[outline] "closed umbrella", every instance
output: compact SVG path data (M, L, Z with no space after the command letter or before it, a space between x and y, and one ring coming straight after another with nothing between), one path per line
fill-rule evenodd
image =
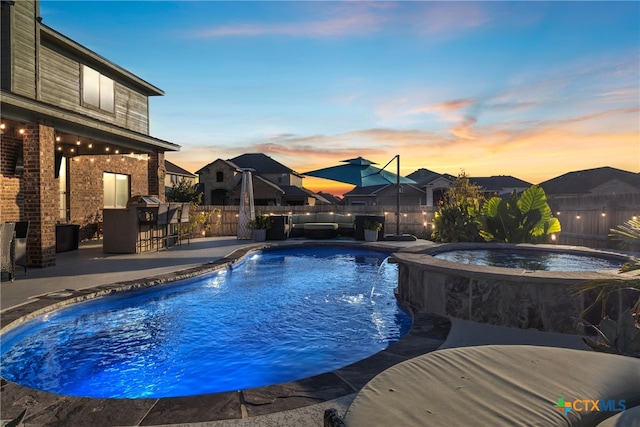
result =
M400 202L399 204L400 184L416 184L416 182L408 178L400 176L399 172L400 168L400 156L396 155L393 159L386 164L383 168L375 167L376 163L361 157L340 161L344 164L303 173L303 175L317 177L355 185L361 187L389 184L396 184L397 188L396 230L399 235ZM397 175L383 169L395 159L397 160Z

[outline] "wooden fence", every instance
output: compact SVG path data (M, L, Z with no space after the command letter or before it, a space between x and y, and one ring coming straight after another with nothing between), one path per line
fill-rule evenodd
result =
M640 252L640 245L626 248L610 236L610 230L634 218L640 218L640 193L591 195L576 197L565 197L549 199L549 204L554 214L560 221L562 229L558 239L558 244L586 246L593 248L627 249Z
M610 229L619 225L634 217L640 218L640 193L594 195L575 197L550 198L549 202L554 214L561 222L562 231L554 241L558 244L585 246L595 248L624 249L609 236ZM267 214L293 214L321 212L332 212L351 215L385 215L384 234L396 234L396 206L359 206L321 205L317 206L258 206L255 211ZM197 211L208 219L194 228L194 236L232 236L237 234L238 206L200 206ZM433 217L438 207L410 206L400 206L400 233L409 233L421 238L429 238L433 227ZM640 252L640 247L625 248Z
M321 205L319 206L258 206L254 209L257 213L280 215L322 212L330 212L349 215L385 215L385 222L383 232L387 234L396 234L396 206L354 206L332 205ZM197 212L209 219L202 224L196 226L193 232L194 236L229 236L237 234L238 206L203 206L198 207ZM433 207L407 206L400 206L400 233L409 233L421 238L429 238L433 223L433 216L437 208Z

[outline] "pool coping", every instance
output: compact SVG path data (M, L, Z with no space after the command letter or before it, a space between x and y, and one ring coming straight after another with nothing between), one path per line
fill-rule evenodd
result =
M398 342L367 358L333 371L290 382L236 391L173 398L109 399L66 396L32 389L0 378L0 420L13 420L21 416L25 422L41 425L146 426L165 424L190 423L245 419L304 407L354 394L379 373L398 363L437 349L446 339L450 324L446 317L408 310L413 320L410 330ZM28 303L7 309L0 313L0 335L31 319L72 304L117 293L147 288L189 278L227 268L244 259L247 255L260 249L301 245L316 246L347 246L397 252L404 249L386 245L382 242L360 243L345 241L284 241L255 244L234 251L222 258L200 266L138 280L119 282L78 290L68 290L38 296Z

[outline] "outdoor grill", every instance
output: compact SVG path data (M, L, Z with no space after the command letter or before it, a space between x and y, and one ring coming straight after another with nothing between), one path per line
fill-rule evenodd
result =
M130 198L127 203L127 208L136 208L138 220L141 224L153 224L157 222L158 216L158 209L163 202L156 197L148 195L135 195Z

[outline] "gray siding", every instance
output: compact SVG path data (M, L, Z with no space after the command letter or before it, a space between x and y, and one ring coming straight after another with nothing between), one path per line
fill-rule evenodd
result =
M81 63L72 56L65 56L64 52L54 46L43 43L40 50L41 86L41 100L48 103L109 123L144 134L148 135L148 104L146 95L141 94L115 80L115 109L113 113L81 105ZM86 64L94 68L98 68L92 64Z
M36 16L36 5L34 1L18 1L11 7L13 10L10 14L14 24L8 29L11 47L9 54L11 55L10 65L11 69L11 91L18 94L34 99L36 98L36 82L37 78L36 67L36 47L39 42L37 38L35 14ZM3 38L4 34L5 29L3 29Z
M68 58L53 50L43 45L40 50L40 65L41 73L40 77L41 91L41 101L48 103L70 110L78 111L80 106L80 68L78 62Z

